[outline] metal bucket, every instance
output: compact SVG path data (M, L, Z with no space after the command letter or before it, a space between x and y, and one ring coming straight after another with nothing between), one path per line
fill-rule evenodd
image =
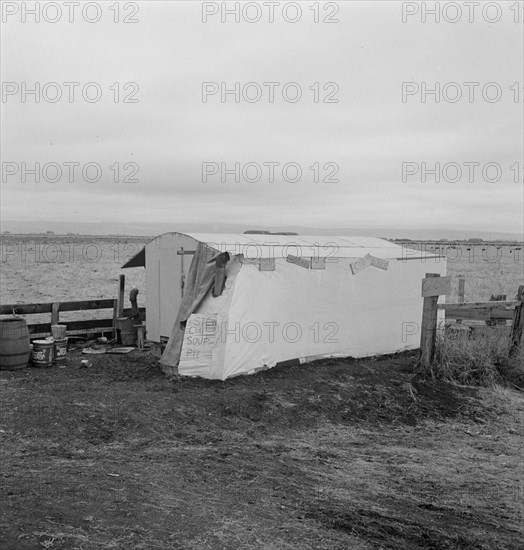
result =
M66 336L66 330L67 326L65 325L51 325L51 334L54 339L59 340L64 339Z
M34 366L41 367L48 367L52 366L54 353L54 342L51 340L34 340L33 343L32 358L32 362Z
M137 342L137 329L135 325L136 321L131 318L116 318L116 327L119 332L119 336L120 342L123 346L135 346Z
M67 355L67 338L60 339L54 339L54 364L65 364Z

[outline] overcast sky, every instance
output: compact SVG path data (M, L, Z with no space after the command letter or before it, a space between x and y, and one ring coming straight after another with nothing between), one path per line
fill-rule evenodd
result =
M456 11L440 12L440 23L419 4L395 2L300 2L301 18L294 5L275 5L272 24L268 5L252 3L236 24L234 13L222 19L221 2L122 2L118 13L113 2L94 2L82 14L83 3L71 14L64 3L26 2L27 8L36 4L40 22L13 2L3 2L2 47L2 220L157 222L234 222L246 224L334 227L448 228L523 232L524 11L512 11L510 2L491 3L495 8L468 13L466 5L458 23ZM422 175L424 162L429 170L449 164L437 184L434 174ZM432 94L422 94L423 82L429 89L440 83L439 103ZM240 102L232 92L221 99L221 88L233 89L240 82ZM40 83L39 103L23 89L34 89ZM240 162L240 182L220 164L231 170ZM31 171L40 162L40 183ZM60 181L54 182L57 164L63 172ZM299 85L303 97L294 102ZM63 96L53 103L58 90Z

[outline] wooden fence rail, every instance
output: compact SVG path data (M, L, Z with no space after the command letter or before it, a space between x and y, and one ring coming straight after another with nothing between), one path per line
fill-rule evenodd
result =
M67 302L54 302L59 304L59 312L65 312L102 309L113 309L115 301L114 299L103 299L101 300L69 301ZM53 303L39 303L37 304L22 304L0 305L0 315L6 315L14 313L22 315L35 314L52 313L52 309Z
M438 295L449 294L450 277L442 277L438 274L428 273L422 283L421 295L424 299L423 311L421 327L420 362L422 366L429 367L434 360L436 339L438 309L444 310L447 318L457 319L460 324L464 319L489 321L504 320L512 320L508 351L510 357L516 355L524 338L524 285L519 286L516 300L502 300L498 299L487 302L463 302L447 304L438 304ZM459 278L459 299L463 297L464 283Z
M118 316L129 316L133 313L131 309L123 309L121 306L123 300L113 299L101 299L97 300L90 300L29 304L16 304L0 305L0 315L33 315L51 313L51 319L49 323L40 323L28 324L29 334L45 334L50 333L52 324L62 324L67 326L66 333L104 329L108 331L114 327L115 318ZM60 321L59 317L60 313L65 312L102 310L100 309L110 309L114 311L111 317L99 319L90 319L70 321ZM145 315L145 307L138 310L143 318Z
M457 319L478 320L513 319L514 315L514 310L521 302L517 300L510 300L507 301L471 302L437 304L437 309L444 310L447 318Z

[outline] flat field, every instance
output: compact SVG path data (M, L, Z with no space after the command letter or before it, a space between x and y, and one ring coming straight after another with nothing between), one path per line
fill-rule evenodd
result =
M139 251L151 239L138 237L110 238L76 236L72 237L46 236L3 236L1 242L0 303L5 304L28 303L39 303L108 298L116 298L118 289L118 277L122 272L126 277L126 307L131 307L128 299L129 291L134 288L139 288L138 302L140 307L145 307L145 271L142 267L122 270L121 266ZM97 311L61 313L60 317L63 321L80 319L112 317L110 311L99 310ZM33 315L26 316L28 323L49 322L49 315Z
M1 235L1 243L0 303L29 303L107 298L116 297L119 273L126 273L126 292L135 287L139 289L139 304L145 307L145 272L143 268L121 270L121 266L149 241L148 237L136 237L32 236ZM447 257L448 274L453 277L452 292L446 301L457 302L458 283L456 278L461 274L466 278L465 301L487 301L492 294L506 294L510 300L515 296L519 284L523 284L524 274L524 251L513 246L491 244L486 246L462 245L441 247L440 253ZM426 250L433 253L438 251L428 246Z
M522 242L519 246L490 243L485 245L473 245L463 244L440 246L440 253L447 258L447 274L452 276L452 283L451 294L446 297L446 301L451 303L458 302L458 276L465 277L465 302L482 301L488 301L492 295L506 295L508 300L515 299L519 284L524 284L524 251L522 247ZM439 252L438 247L432 247L426 244L425 249L429 252Z

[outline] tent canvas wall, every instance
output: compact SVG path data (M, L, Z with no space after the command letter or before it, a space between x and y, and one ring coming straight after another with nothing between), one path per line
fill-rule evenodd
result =
M321 357L346 356L360 357L396 352L419 347L420 338L418 330L422 314L421 281L427 271L446 275L445 258L404 248L381 239L361 237L328 237L322 236L190 234L168 233L153 240L145 246L147 338L156 342L170 338L160 362L166 371L219 379L256 371L290 359L310 360ZM214 265L208 261L215 252L229 252L225 285L221 296L213 297ZM125 266L140 264L132 259Z

